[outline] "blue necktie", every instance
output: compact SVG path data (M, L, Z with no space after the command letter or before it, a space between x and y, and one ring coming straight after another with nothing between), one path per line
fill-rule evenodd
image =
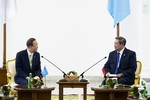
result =
M118 72L119 63L120 59L120 53L117 53L116 64L115 74L119 73Z

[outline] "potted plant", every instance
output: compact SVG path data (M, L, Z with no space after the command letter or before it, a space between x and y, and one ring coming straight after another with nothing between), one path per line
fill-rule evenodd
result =
M9 94L11 90L11 86L7 85L3 85L1 88L1 90L4 95L5 96L9 95Z
M130 90L129 93L129 97L131 98L135 98L133 99L137 98L141 100L145 100L147 97L147 93L146 82L145 81L141 81L141 85L133 85Z
M114 88L115 85L119 83L118 82L116 78L109 78L108 74L105 80L106 89L107 88Z
M79 78L77 72L73 71L70 71L66 74L68 75L64 78L69 82L79 82Z
M134 85L130 88L129 93L129 97L134 99L138 99L139 98L139 94L138 90L139 86L138 85Z
M40 88L43 84L43 83L42 79L36 76L36 77L33 78L33 86L36 88Z

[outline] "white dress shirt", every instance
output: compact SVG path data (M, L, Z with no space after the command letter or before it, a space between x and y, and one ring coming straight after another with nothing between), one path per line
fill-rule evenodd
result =
M33 53L32 53L27 49L28 56L30 65L31 70L32 69L32 65Z

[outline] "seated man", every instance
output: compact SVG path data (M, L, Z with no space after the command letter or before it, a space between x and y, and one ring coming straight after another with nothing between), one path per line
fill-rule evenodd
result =
M135 52L130 50L125 47L126 43L126 39L122 37L116 37L115 40L114 44L115 50L111 52L110 52L108 60L104 66L104 67L106 74L107 75L112 74L116 74L118 79L118 84L123 84L130 85L134 84L135 72L137 67L136 60L136 54Z
M29 73L32 73L33 78L35 76L40 76L41 74L41 69L40 54L37 52L38 46L36 39L32 38L31 38L29 39L28 39L26 43L27 47L27 49L22 51L18 52L16 56L16 74L14 79L17 84L22 85L27 85L28 81Z

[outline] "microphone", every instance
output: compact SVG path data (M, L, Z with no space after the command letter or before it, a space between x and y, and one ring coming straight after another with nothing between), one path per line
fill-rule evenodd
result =
M65 76L67 76L67 75L63 70L58 67L53 63L43 56L40 56L47 61L58 69L63 73L63 75L64 79L60 79L59 82L67 82L67 79L66 81Z
M107 58L106 56L100 60L87 69L83 72L82 72L78 78L81 76L83 78L79 81L82 82L88 82L88 80L84 79L83 80L84 76L83 74L90 69L96 65L103 60Z

